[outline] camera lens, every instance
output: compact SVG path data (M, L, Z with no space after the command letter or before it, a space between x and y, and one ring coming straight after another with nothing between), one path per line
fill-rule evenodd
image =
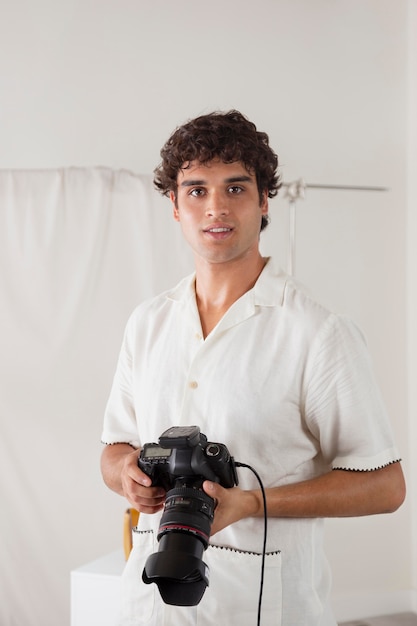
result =
M185 606L193 606L199 603L208 584L208 568L202 560L203 551L207 548L214 511L214 500L203 491L192 487L177 487L167 492L165 506L158 532L159 547L158 552L153 554L147 559L143 574L143 581L148 584L153 582L157 584L162 598L165 603Z
M213 519L214 511L214 501L203 491L187 487L179 487L171 490L167 493L164 512L162 516L158 533L158 540L167 532L175 531L192 534L199 538L203 543L206 549L209 540L211 524Z

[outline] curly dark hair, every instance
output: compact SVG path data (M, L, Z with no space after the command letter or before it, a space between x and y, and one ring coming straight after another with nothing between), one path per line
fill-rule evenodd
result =
M161 194L166 195L172 190L177 197L177 177L180 170L186 168L193 161L205 164L217 158L226 163L241 162L248 171L255 174L261 203L265 189L269 198L275 197L281 185L280 176L277 172L278 164L278 157L269 145L269 139L266 133L257 131L256 126L237 110L232 110L227 112L213 112L196 118L177 128L162 148L160 153L162 160L160 164L154 171L154 185ZM261 231L268 225L268 216L262 216Z

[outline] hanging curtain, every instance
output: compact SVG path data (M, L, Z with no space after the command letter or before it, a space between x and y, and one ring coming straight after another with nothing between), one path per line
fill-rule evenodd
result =
M112 516L122 516L124 502L104 488L99 471L100 437L102 418L127 317L140 301L174 284L192 269L191 256L181 237L178 224L171 217L170 202L153 191L151 177L105 168L69 168L52 170L0 171L0 500L0 626L66 626L69 622L70 570L117 547L118 538L110 534Z

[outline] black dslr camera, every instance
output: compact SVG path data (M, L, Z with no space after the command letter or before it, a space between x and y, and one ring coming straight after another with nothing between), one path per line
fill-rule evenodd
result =
M218 483L227 489L239 484L234 461L225 444L208 442L206 436L201 433L198 425L188 427L173 427L164 432L159 439L159 444L153 443L145 444L138 459L138 464L142 471L151 477L153 486L163 486L167 492L164 510L161 519L157 537L159 544L158 552L150 555L146 562L142 577L145 584L156 583L163 600L167 604L183 606L194 606L199 603L208 584L208 567L201 559L203 552L208 546L215 505L214 500L203 491L202 486L205 479Z

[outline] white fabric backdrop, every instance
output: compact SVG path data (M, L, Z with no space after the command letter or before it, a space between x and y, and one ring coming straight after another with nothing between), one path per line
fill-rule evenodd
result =
M168 287L192 270L191 256L171 215L170 203L152 189L151 177L105 168L71 168L58 170L0 171L0 626L69 626L70 570L122 546L121 523L126 502L103 485L99 470L100 441L103 414L127 317L139 301ZM351 315L366 333L393 421L401 451L406 449L404 418L405 378L401 306L404 225L388 194L337 194L316 192L299 206L296 275L325 305ZM381 550L379 539L393 523L397 529L405 519L394 516L381 520L335 521L328 530L328 551L339 587L351 589L351 576L342 547L356 541L362 547L362 583L372 578L375 589L383 589L403 576L408 550L406 541ZM272 222L261 238L262 251L285 268L288 227L287 201L282 195L271 203ZM342 524L344 534L352 540L339 543Z
M153 190L150 176L140 176L124 170L114 171L107 168L71 168L54 170L0 171L0 426L0 626L61 626L69 622L69 576L71 569L120 546L108 545L109 530L105 520L109 497L99 474L100 435L103 413L127 316L139 301L174 284L180 277L192 271L191 257L182 240L178 225L169 217L170 203ZM119 497L116 515L122 520L123 502Z

